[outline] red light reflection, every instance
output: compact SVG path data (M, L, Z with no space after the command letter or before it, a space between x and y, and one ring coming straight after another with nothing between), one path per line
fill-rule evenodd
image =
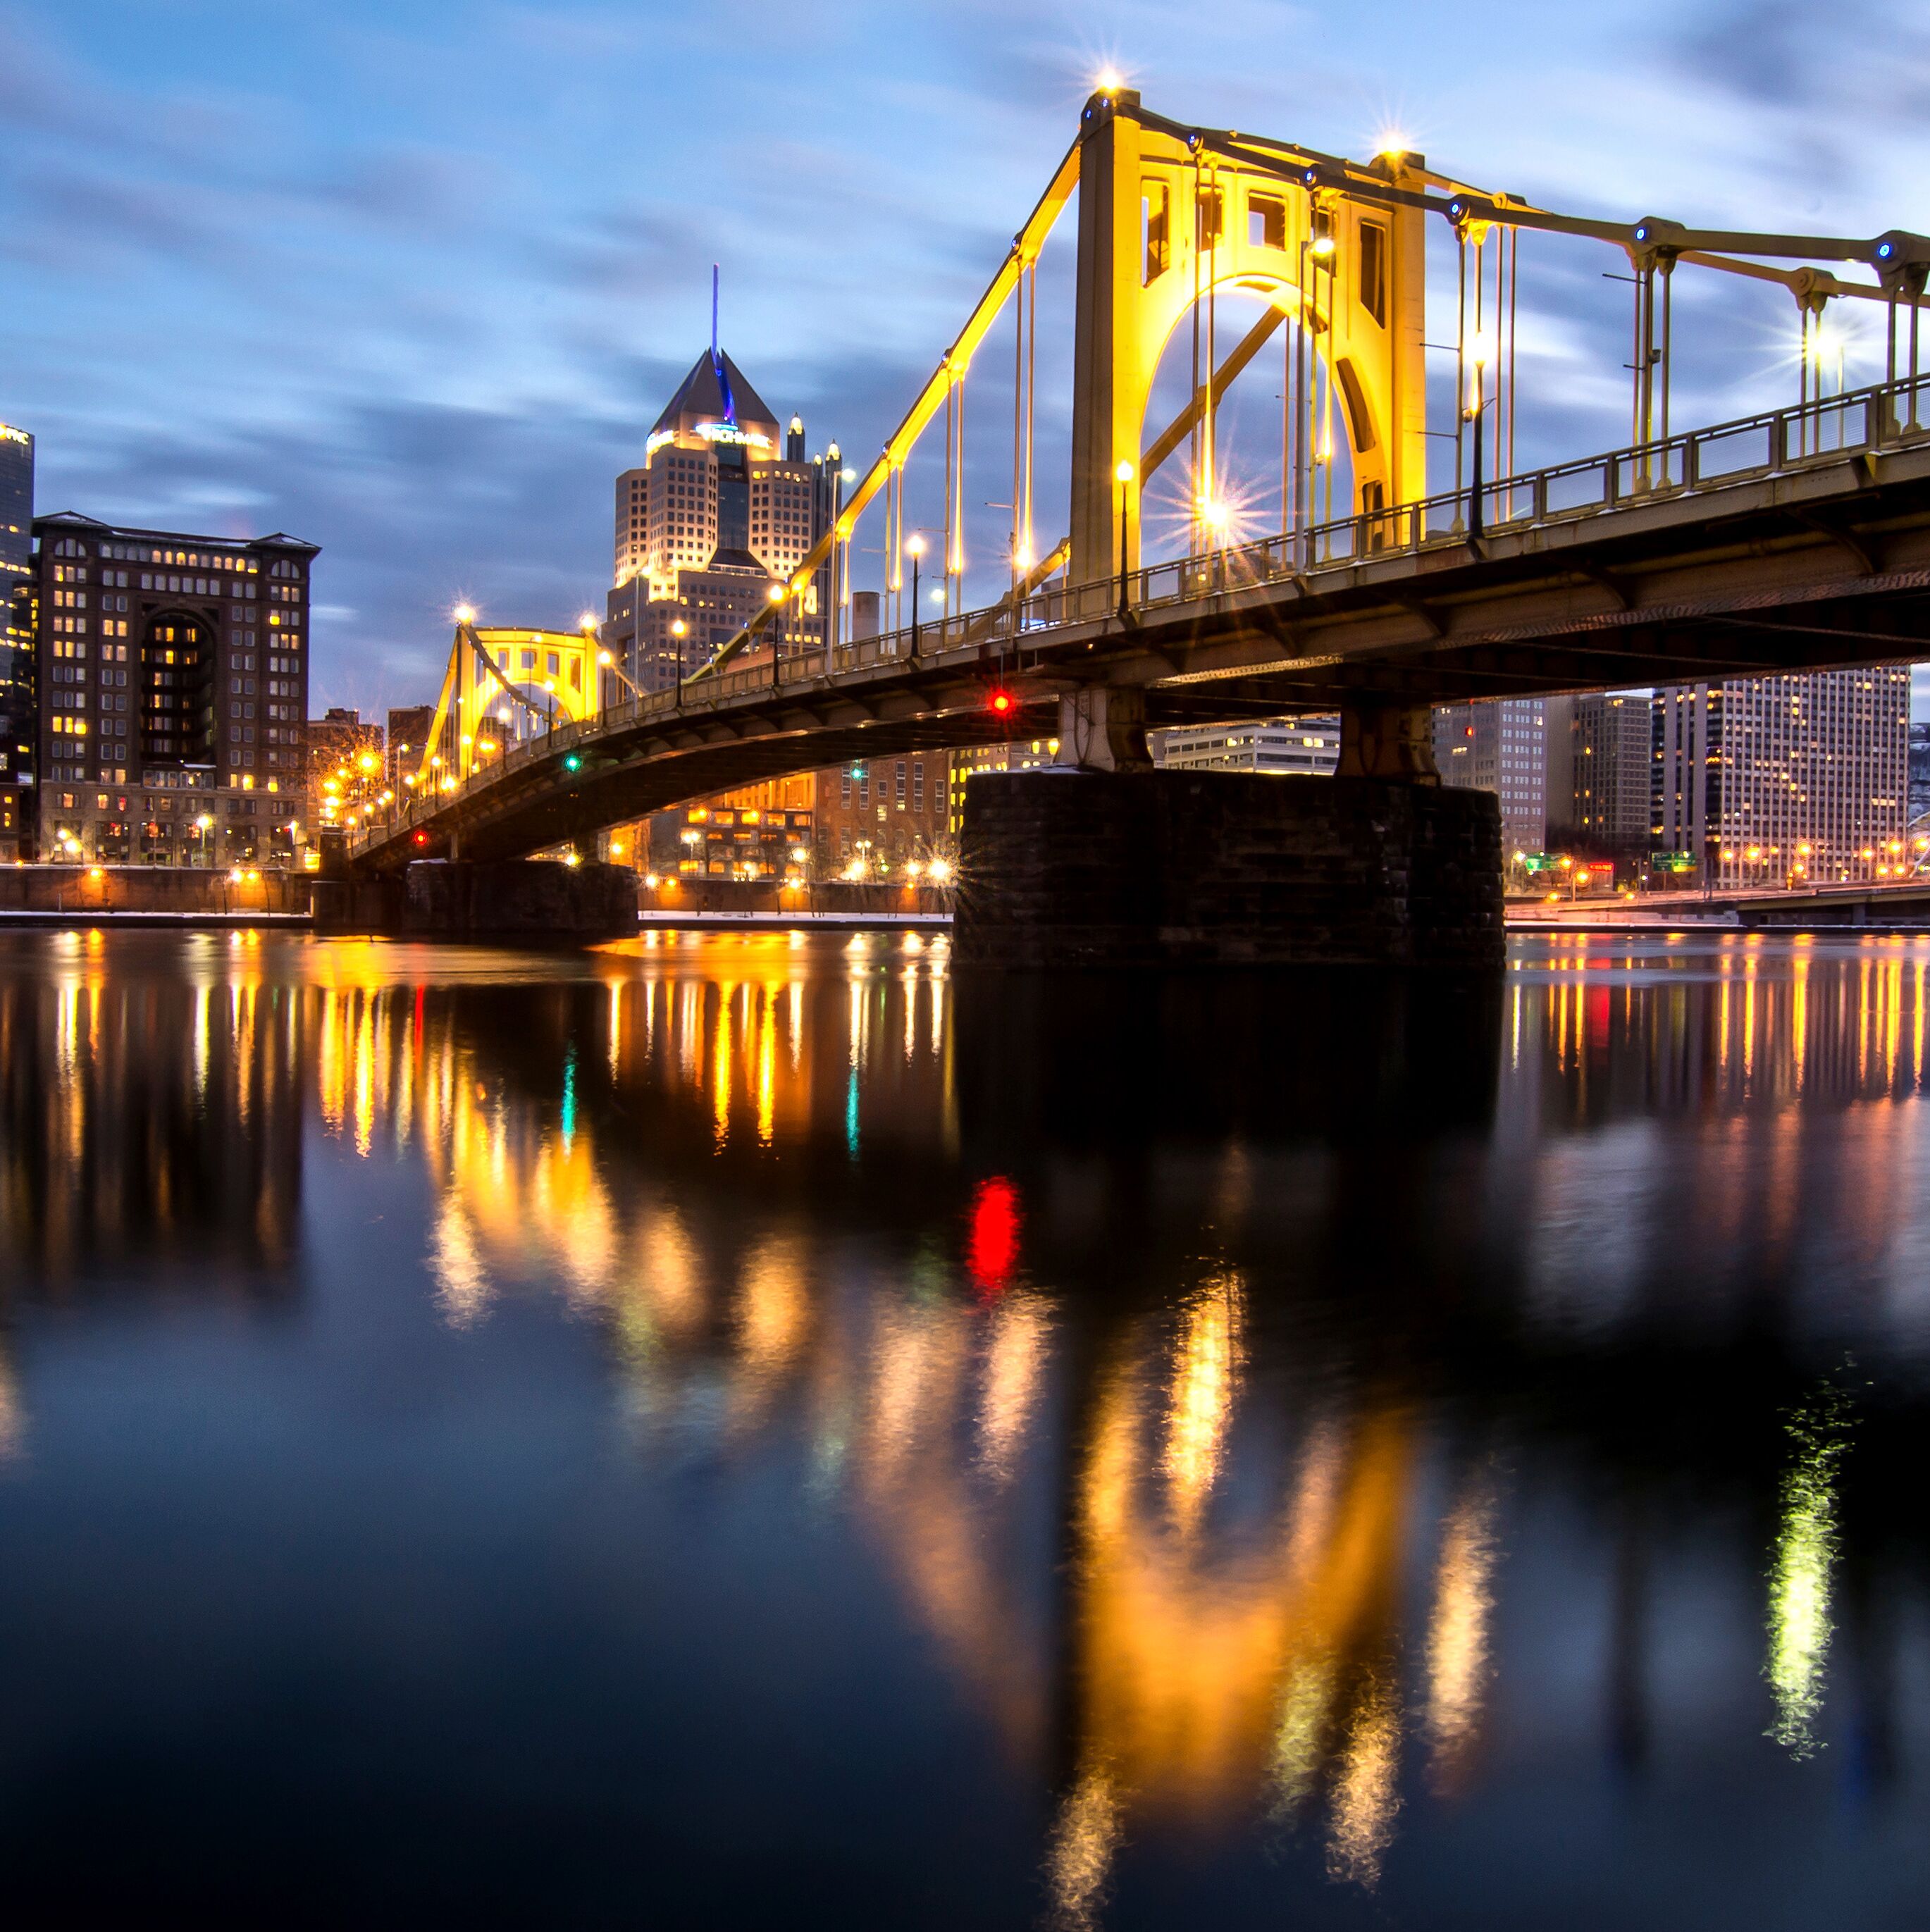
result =
M965 1258L969 1275L983 1298L992 1299L1004 1292L1018 1264L1022 1213L1016 1190L1009 1180L995 1177L980 1182L972 1204Z

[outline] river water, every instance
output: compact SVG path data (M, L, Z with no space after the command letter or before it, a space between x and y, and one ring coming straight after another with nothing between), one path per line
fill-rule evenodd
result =
M257 934L0 936L0 1850L21 1922L148 1922L168 1912L248 1925L1626 1928L1917 1927L1930 1922L1929 1138L1924 1089L1930 942L1640 934L1518 942L1500 982L1468 988L1334 976L1061 982L952 979L943 940L920 935L665 935L562 958Z

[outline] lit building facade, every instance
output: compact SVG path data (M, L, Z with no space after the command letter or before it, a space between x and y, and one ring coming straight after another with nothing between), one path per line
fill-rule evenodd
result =
M1651 843L1652 791L1650 699L1646 694L1593 694L1572 699L1568 766L1573 776L1569 821L1580 839L1590 847L1619 854L1646 853Z
M1149 733L1149 744L1154 764L1167 769L1322 776L1331 776L1337 764L1340 746L1339 719L1335 715L1230 724L1167 728Z
M831 768L815 773L817 867L821 878L902 873L909 864L924 868L935 860L949 864L956 848L950 832L948 790L956 758L965 754L933 751L911 752Z
M1493 790L1500 800L1503 853L1529 854L1545 849L1550 816L1546 700L1538 698L1475 702L1436 707L1433 738L1436 766L1444 786Z
M800 773L741 788L653 815L644 827L617 827L608 836L605 849L612 862L631 864L659 877L805 880L811 872L813 828L813 775Z
M0 423L0 862L33 857L36 832L32 792L37 763L37 602L32 559L35 444L31 433Z
M617 478L613 575L602 641L630 682L644 692L665 689L709 662L719 648L776 601L770 628L787 650L821 644L828 626L829 576L822 572L799 587L797 568L836 516L839 456L835 445L823 457L807 457L802 420L794 416L782 436L775 417L730 358L714 347L699 358L649 433L644 463Z
M965 788L971 777L980 772L1028 770L1056 764L1060 741L1055 737L978 746L953 752L950 759L947 829L954 838L962 830Z
M243 541L108 525L71 512L33 520L39 698L38 727L39 856L105 862L288 865L299 834L309 656L309 578L317 547L281 534Z
M1658 850L1691 854L1716 883L1728 886L1880 878L1898 860L1907 830L1910 674L1907 667L1884 667L1741 680L1661 690L1650 700L1651 834Z

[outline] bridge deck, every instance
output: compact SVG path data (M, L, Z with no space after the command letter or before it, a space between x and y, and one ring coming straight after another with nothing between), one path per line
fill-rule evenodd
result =
M1415 704L1700 680L1917 658L1930 646L1930 380L1865 391L1497 482L1467 490L1143 570L1106 583L1071 587L852 644L713 670L550 734L362 838L351 854L359 868L383 870L459 842L465 857L514 856L706 793L786 773L906 751L1041 736L1055 728L1059 694L1088 683L1143 687L1156 724L1331 710L1362 697ZM1007 718L986 708L995 682L1018 700Z

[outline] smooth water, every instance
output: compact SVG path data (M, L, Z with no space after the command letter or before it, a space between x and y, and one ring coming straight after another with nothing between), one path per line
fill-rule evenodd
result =
M1930 1423L1930 1210L1925 942L1579 937L1519 945L1502 982L1471 988L1330 978L953 982L943 943L917 937L665 936L564 959L254 934L0 937L0 1849L19 1922L584 1926L1917 1928L1930 1919L1930 1610L1923 1476Z

